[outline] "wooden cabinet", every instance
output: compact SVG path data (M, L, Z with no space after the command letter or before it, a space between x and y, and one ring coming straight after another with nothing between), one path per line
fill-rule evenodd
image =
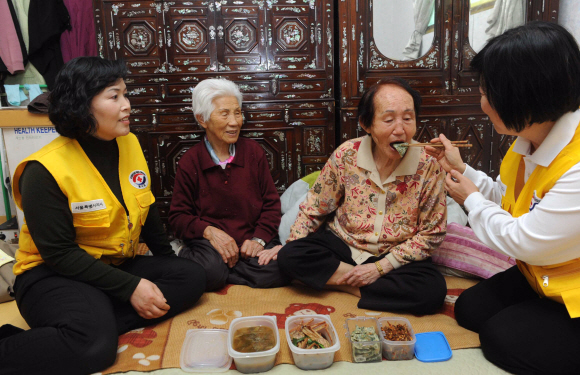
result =
M496 3L492 1L447 0L434 0L433 11L433 23L430 27L432 43L415 59L403 60L387 57L378 46L378 38L400 38L405 36L386 33L373 33L378 29L377 20L387 23L402 15L389 13L373 14L380 3L390 2L400 8L404 4L392 0L348 1L340 0L337 29L339 33L340 105L340 141L363 135L363 131L357 124L357 107L364 89L386 76L397 76L407 79L413 87L421 93L423 100L422 110L415 139L424 143L440 133L446 134L451 140L468 140L474 147L461 149L464 160L476 168L495 176L499 173L499 164L514 138L496 134L488 117L481 111L478 83L469 68L469 64L475 53L470 43L469 32L475 29L470 23L470 5L476 4L491 7ZM557 22L558 0L528 0L521 3L525 5L525 21L538 19Z
M282 192L294 181L322 167L335 147L335 116L333 48L334 8L332 0L232 0L202 1L198 0L152 1L93 0L99 56L110 59L124 58L129 69L129 75L126 81L132 106L132 130L139 138L152 172L153 190L161 207L162 217L166 217L172 194L175 172L180 158L186 150L201 139L203 132L195 122L191 110L191 90L203 79L221 77L237 82L243 94L243 121L242 136L254 139L265 149L270 165L270 169L278 190Z

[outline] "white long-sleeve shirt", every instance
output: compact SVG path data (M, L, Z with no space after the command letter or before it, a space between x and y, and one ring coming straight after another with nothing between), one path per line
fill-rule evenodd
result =
M580 257L580 162L568 170L545 195L532 211L517 218L512 217L509 213L501 208L501 199L506 189L499 176L495 182L484 173L467 166L464 174L479 188L480 192L470 194L463 204L468 211L470 225L480 240L490 247L499 252L533 265L548 265L561 263ZM517 138L513 151L524 155L526 182L537 165L548 166L571 140L580 121L580 109L572 113L567 113L558 120L546 138L534 153L530 154L530 141L521 137Z

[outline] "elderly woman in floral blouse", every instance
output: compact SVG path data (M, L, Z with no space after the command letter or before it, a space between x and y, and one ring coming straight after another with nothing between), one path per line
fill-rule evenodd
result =
M304 202L285 246L276 254L280 269L295 280L317 289L328 287L345 291L360 297L358 308L427 314L435 312L443 303L446 293L446 282L432 263L430 256L443 240L446 232L446 193L444 188L445 174L438 162L419 147L411 147L402 158L392 145L402 142L411 143L416 131L416 121L421 101L420 95L402 79L390 78L382 80L364 93L359 105L359 124L369 135L345 142L331 156ZM262 254L262 261L267 261L272 252Z

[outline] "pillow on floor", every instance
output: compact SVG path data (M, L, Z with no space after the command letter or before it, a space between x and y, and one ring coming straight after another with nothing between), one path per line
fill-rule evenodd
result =
M15 276L12 271L15 261L13 257L17 249L17 245L11 245L0 239L0 303L6 302L14 299L14 294L13 287L15 280Z
M477 237L471 228L455 223L449 223L447 226L447 234L444 240L438 249L434 251L432 255L433 263L437 265L440 271L445 275L486 279L515 265L515 260L505 255L496 252L482 243Z
M320 173L320 171L316 171L295 182L280 196L281 204L282 219L279 228L279 237L282 244L285 244L286 239L289 237L291 227L295 221L299 211L299 206L306 197L308 191L313 185Z

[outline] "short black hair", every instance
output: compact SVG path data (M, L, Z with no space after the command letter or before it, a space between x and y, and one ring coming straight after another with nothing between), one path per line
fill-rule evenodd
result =
M106 88L112 85L120 79L125 79L127 75L127 69L125 63L121 60L106 60L99 57L77 57L66 63L56 76L54 87L48 96L49 106L49 119L55 126L56 131L63 136L76 139L85 138L95 133L97 129L97 123L90 110L92 99Z
M367 89L362 96L358 106L358 117L359 123L363 125L367 129L371 128L375 114L375 107L374 99L377 93L382 86L390 84L401 87L409 93L413 99L415 114L418 118L422 101L420 93L412 88L406 80L398 77L387 77L382 79Z
M508 129L520 132L528 125L548 121L555 121L568 112L577 110L580 105L580 51L574 38L565 28L554 23L537 21L508 30L490 40L487 44L472 60L471 67L478 75L479 83L491 106L497 113Z

